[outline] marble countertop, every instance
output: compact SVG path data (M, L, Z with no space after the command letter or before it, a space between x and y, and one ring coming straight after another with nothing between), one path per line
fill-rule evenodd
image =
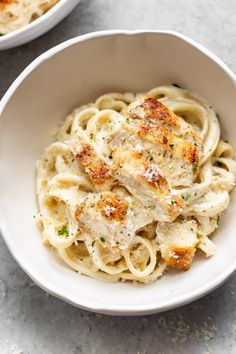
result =
M11 354L117 354L200 354L217 353L232 354L236 352L236 274L217 290L202 299L184 307L161 314L141 317L112 317L93 314L75 308L47 294L31 281L14 261L0 237L0 354ZM0 53L0 97L4 94L11 83L26 66L41 53L62 41L78 35L97 30L114 29L169 29L178 31L191 37L211 50L222 59L236 72L236 0L86 0L82 0L77 8L60 24L44 36L24 46Z

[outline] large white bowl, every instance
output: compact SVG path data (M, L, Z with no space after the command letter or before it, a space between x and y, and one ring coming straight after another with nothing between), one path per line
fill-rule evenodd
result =
M236 133L235 108L236 100L236 80L232 72L218 59L206 49L182 35L172 32L143 32L109 31L88 34L65 42L43 54L27 67L10 88L0 103L0 187L1 209L0 224L3 236L12 254L18 263L37 284L50 293L76 306L97 312L112 314L129 314L133 315L158 312L179 306L192 301L209 292L221 284L236 269L236 213L235 194L232 195L231 203L214 238L218 248L217 254L210 259L196 258L189 272L168 273L160 280L145 286L136 286L125 283L106 283L77 274L56 259L41 242L41 235L37 228L33 217L37 209L35 197L35 162L51 140L51 134L62 120L74 107L94 100L97 96L110 91L143 91L162 84L176 83L204 97L215 106L220 115L225 136L234 144Z
M56 5L52 7L49 11L34 21L27 25L17 30L5 35L0 36L0 50L3 50L15 47L26 43L40 36L48 31L55 26L64 18L70 13L79 2L81 0L60 0Z

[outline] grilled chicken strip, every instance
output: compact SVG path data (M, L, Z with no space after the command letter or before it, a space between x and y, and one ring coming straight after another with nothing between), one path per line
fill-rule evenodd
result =
M157 165L146 161L142 154L134 149L129 145L125 145L124 147L118 146L113 153L113 162L114 176L118 179L120 183L126 186L130 193L142 203L145 209L147 209L154 220L172 222L182 212L185 206L184 202L179 197L173 196L166 180L161 173Z
M106 190L110 190L114 182L112 175L112 171L109 165L105 162L103 158L98 155L92 145L82 136L75 138L68 143L76 158L89 176L95 187L99 191Z
M144 212L142 212L142 208L138 206L136 201L131 199L130 197L126 198L115 193L111 192L104 192L100 193L90 193L78 207L75 216L79 223L81 230L82 230L92 235L96 235L96 239L100 240L102 244L126 249L133 240L134 239L136 230L144 226L147 222L151 222L153 219Z
M192 127L182 119L176 116L170 109L154 98L145 98L141 103L137 102L131 105L128 113L128 117L116 140L121 141L129 141L133 146L138 145L142 148L153 162L156 163L171 186L187 186L192 184L197 175L198 169L202 154L202 146L201 139Z
M178 268L182 270L188 270L191 264L196 249L197 241L197 225L196 221L192 220L185 220L183 221L178 221L171 223L158 223L156 230L157 240L159 244L162 257L166 260L168 265Z

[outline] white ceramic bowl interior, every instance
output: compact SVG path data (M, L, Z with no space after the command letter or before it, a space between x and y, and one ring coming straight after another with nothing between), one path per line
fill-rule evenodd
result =
M56 5L52 7L49 11L34 21L24 27L3 36L0 36L0 50L3 50L12 48L26 43L40 36L48 31L55 26L73 10L80 0L60 0Z
M41 242L41 234L37 228L33 217L37 209L35 194L35 163L51 140L51 135L61 120L77 106L92 101L100 95L108 92L143 91L159 85L176 83L204 97L215 106L221 117L224 135L236 147L235 141L236 131L235 110L236 94L235 77L222 62L199 45L181 35L171 32L124 32L111 31L93 33L70 40L48 51L33 62L12 85L0 104L0 194L1 198L0 225L5 240L11 252L16 260L35 282L50 293L74 305L94 311L112 314L138 314L158 312L185 304L209 292L223 282L236 269L236 212L235 193L233 193L230 206L226 211L219 229L214 238L218 248L217 254L213 258L196 257L189 272L169 272L160 280L145 286L136 286L126 283L107 283L79 275L57 260Z

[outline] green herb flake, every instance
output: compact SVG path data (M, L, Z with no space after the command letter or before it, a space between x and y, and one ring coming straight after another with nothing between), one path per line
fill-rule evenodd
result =
M130 124L130 119L128 118L126 118L126 123L129 124Z
M69 237L69 232L66 225L63 225L63 227L57 231L58 235L61 235L59 236L64 235L65 237Z
M182 194L182 198L185 202L186 201L191 197L191 194L188 193L183 195Z
M91 244L92 247L94 247L95 243L95 239Z
M104 237L100 237L100 240L103 244L105 242L105 238Z
M108 157L110 158L108 159L113 159L112 153L112 151Z
M94 134L92 132L90 135L90 139L93 140L94 140Z
M193 172L196 172L198 168L198 163L197 162L193 162L192 166Z
M169 144L169 147L172 148L174 147L174 144Z
M217 218L217 225L219 225L220 221L220 215L218 213Z
M190 230L193 232L194 230L191 226Z
M153 159L152 155L149 159L151 162Z
M229 141L227 140L222 140L226 143L229 143Z
M172 198L170 202L171 204L172 205L173 205L177 202L173 199Z

